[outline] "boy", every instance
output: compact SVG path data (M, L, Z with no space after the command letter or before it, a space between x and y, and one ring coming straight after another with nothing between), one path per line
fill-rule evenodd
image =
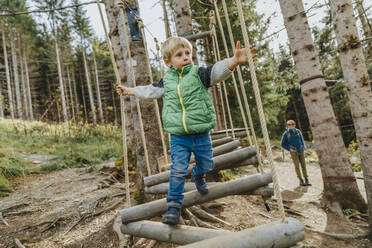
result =
M208 88L215 84L228 78L235 67L241 63L248 61L246 49L240 49L240 41L237 42L235 56L208 67L199 67L192 64L192 46L185 38L177 37L170 37L162 45L162 54L164 62L170 69L160 81L146 86L140 86L133 88L128 88L121 86L117 86L118 94L134 96L144 99L152 99L164 96L162 115L164 129L171 134L171 158L172 162L167 200L167 211L162 219L163 224L178 225L182 204L185 179L190 158L191 152L195 155L196 166L192 169L192 179L195 183L197 189L200 194L207 194L208 190L205 178L205 173L213 169L214 164L211 140L209 130L215 127L216 120L214 108Z
M283 133L281 141L281 146L286 150L290 151L291 157L295 166L295 170L298 178L300 182L300 186L312 186L309 182L307 172L304 154L305 145L304 140L302 134L300 130L295 128L295 121L289 119L286 124L287 130ZM300 168L299 164L301 164L301 168L303 176L305 180L305 182L301 175Z

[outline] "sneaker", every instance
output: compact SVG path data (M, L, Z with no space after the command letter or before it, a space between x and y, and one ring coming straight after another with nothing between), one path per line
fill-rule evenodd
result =
M302 178L300 180L300 186L306 186L306 184Z
M172 225L177 225L179 223L180 211L181 210L180 208L172 207L168 207L168 209L167 211L162 218L162 223Z
M194 182L197 189L200 194L204 195L208 193L208 186L205 180L205 174L197 175L192 174L192 181Z
M310 186L313 185L309 182L308 178L305 178L305 186Z

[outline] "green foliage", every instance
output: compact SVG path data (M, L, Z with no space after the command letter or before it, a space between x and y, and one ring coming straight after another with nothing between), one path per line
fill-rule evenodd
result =
M65 168L78 167L85 167L105 161L113 161L122 154L121 139L121 129L111 125L99 126L93 127L93 126L80 123L76 124L68 123L70 124L53 125L40 122L30 122L2 120L0 123L0 135L2 138L0 145L0 187L3 189L10 189L8 179L30 173L51 171ZM53 155L54 158L36 168L33 164L21 155L21 153L45 155Z

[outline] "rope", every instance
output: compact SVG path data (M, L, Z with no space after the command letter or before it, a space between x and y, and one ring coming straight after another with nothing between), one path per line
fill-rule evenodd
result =
M222 109L223 114L223 118L226 135L226 137L228 136L228 132L227 125L226 117L224 104L222 91L221 87L222 87L220 83L217 84L217 89L219 93ZM213 52L215 60L216 63L218 61L217 52L214 36L214 28L215 22L213 23L212 17L211 15L211 20L210 27L212 31L212 38Z
M253 58L250 49L249 50L250 45L248 37L247 29L244 18L241 2L240 0L236 0L239 17L241 27L243 35L245 46L247 50L248 58L249 68L251 75L253 87L254 92L262 131L269 162L271 168L273 181L275 194L278 198L279 208L280 214L283 222L287 223L281 194L280 189L279 180L277 175L276 168L273 162L273 156L269 137L267 129L266 122L261 99L255 70Z
M248 126L244 112L238 88L237 89L237 85L235 75L236 74L232 73L232 79L234 87L238 102L245 129L248 141L250 146L252 146L252 141L249 132ZM224 48L226 52L227 57L229 57L229 51L226 40L225 36L224 31L218 9L216 0L213 1L214 4L216 15L219 26L220 32L222 37Z
M162 145L164 158L165 158L165 163L168 164L167 150L166 147L164 139L164 134L162 126L161 118L160 117L160 113L159 109L158 102L155 98L153 101L155 108L157 120L158 122L159 130L161 138ZM137 17L136 18L137 22L138 22L141 29L143 40L145 52L146 57L149 58L147 47L147 43L145 37L144 26L141 18ZM148 67L150 79L150 82L153 83L153 79L151 71L151 66L149 62L147 63ZM157 49L160 48L158 44L156 37L154 40L156 43L156 47ZM158 168L159 172L161 172L160 163L158 163Z
M250 109L248 102L247 96L243 82L243 79L241 71L240 66L237 66L238 77L242 93L246 111L247 112L248 120L251 131L251 132L256 150L257 158L259 163L258 170L260 173L264 173L262 162L260 154L260 150L258 145L256 136L253 124L253 122ZM234 47L235 41L232 32L232 30L228 14L228 12L225 0L222 0L223 8L226 22L228 30L230 41L233 52L234 54L235 52L235 45Z
M126 140L126 130L125 126L126 120L124 108L125 107L124 98L123 96L120 96L121 118L122 125L123 147L123 160L125 177L126 191L126 202L128 207L132 206L131 205L129 183L129 175L128 162L128 158L127 153L128 155ZM116 80L116 85L121 85L119 73L117 67L113 51L111 42L107 32L106 25L104 20L102 11L99 0L97 0L97 4L99 11L101 20L104 30L107 44L108 44L111 60L115 74Z
M141 133L141 136L144 149L145 160L148 176L152 175L151 174L151 171L149 161L147 147L144 130L142 118L141 108L140 105L139 100L140 99L136 98L136 103L139 121ZM127 52L129 63L133 86L136 87L136 82L132 58L129 41L129 38L126 27L124 27L124 32L125 40L127 47ZM127 4L123 1L118 3L118 5L121 9L120 13L122 16L124 24L125 24L124 5L126 5Z
M232 120L230 108L229 103L226 86L226 82L224 81L219 85L221 86L219 90L220 90L220 95L222 99L222 94L221 90L222 86L224 86L223 89L226 103L228 116L229 118L231 128L232 132L233 139L235 140L235 135L234 128ZM221 59L218 42L216 34L215 28L213 25L212 32L212 36L215 43L214 47L216 48L217 54L216 52L217 58L216 62L217 61L221 60ZM226 123L226 118L224 114L224 120ZM226 134L228 134L227 127L226 129ZM212 16L211 18L213 18L213 13ZM223 101L221 102L223 103ZM221 105L223 106L223 104Z

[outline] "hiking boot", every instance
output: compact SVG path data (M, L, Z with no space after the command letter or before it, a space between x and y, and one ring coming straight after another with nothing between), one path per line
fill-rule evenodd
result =
M205 174L197 175L192 174L192 181L194 182L197 189L200 194L204 195L208 193L208 186L205 180Z
M300 180L300 186L306 186L306 184L302 178Z
M310 186L313 185L309 182L308 178L305 178L305 186Z
M180 208L172 207L168 207L168 209L167 211L162 218L162 223L172 225L177 225L179 223L179 219L181 210Z

